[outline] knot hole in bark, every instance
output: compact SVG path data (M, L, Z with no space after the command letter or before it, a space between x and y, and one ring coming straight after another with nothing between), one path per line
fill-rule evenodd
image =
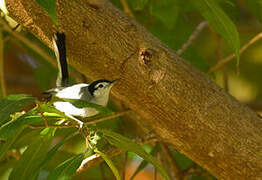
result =
M141 48L139 52L139 60L140 64L148 66L151 64L153 56L153 50L144 48Z

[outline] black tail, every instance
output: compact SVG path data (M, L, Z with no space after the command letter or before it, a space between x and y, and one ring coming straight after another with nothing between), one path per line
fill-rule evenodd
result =
M54 50L56 57L58 65L58 70L59 70L57 79L56 84L57 87L65 87L69 85L68 67L67 65L66 54L65 36L65 34L63 33L59 33L57 32L54 37L53 40Z

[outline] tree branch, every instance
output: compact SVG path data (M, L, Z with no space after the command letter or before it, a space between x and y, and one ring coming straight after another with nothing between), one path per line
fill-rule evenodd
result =
M60 23L58 27L54 25L43 9L33 0L6 0L7 5L10 15L50 47L52 47L51 38L57 30L65 32L67 36L68 59L71 64L81 72L92 79L106 78L108 79L121 78L120 82L112 90L113 95L143 118L153 129L159 137L180 152L186 155L218 178L225 179L260 179L262 171L262 122L253 111L240 103L187 62L177 56L173 50L169 49L134 20L105 0L83 0L57 1L57 15Z

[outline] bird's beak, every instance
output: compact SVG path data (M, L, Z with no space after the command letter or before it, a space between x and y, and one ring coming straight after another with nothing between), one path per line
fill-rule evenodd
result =
M112 88L114 84L118 82L120 79L114 79L116 80L112 80L110 85L109 86L110 90Z
M121 79L116 79L112 81L111 82L112 85L119 81Z

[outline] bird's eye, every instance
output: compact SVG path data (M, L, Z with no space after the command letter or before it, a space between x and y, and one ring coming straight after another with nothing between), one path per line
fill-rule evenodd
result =
M103 88L104 87L103 84L101 84L97 87L99 88Z

